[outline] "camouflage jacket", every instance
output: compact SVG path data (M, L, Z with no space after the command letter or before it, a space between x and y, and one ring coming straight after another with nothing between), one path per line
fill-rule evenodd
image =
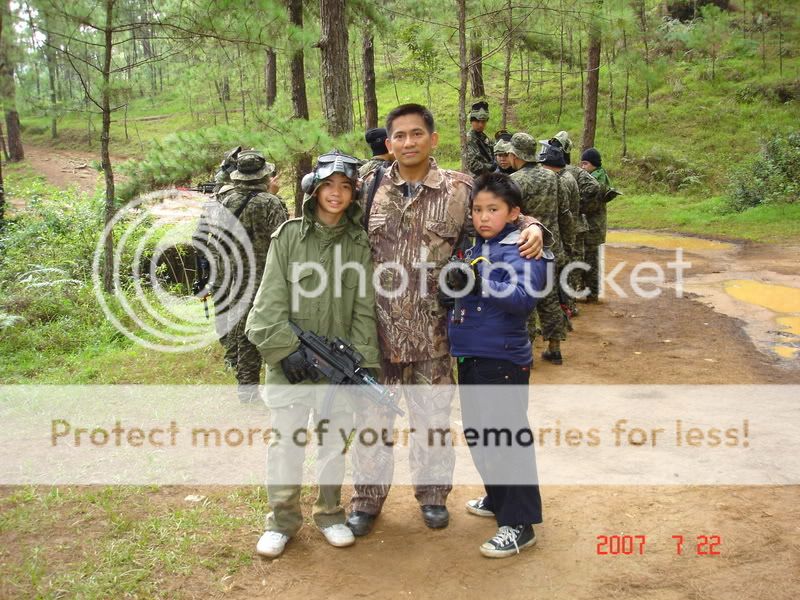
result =
M600 186L596 179L591 176L586 170L574 165L567 165L564 170L571 174L577 183L580 195L580 213L588 215L595 212L599 209L598 198L600 191Z
M383 159L375 157L370 159L359 168L359 177L363 178L370 174L378 168L385 165L388 168L392 164Z
M467 169L475 178L483 173L493 171L496 167L494 156L493 147L485 134L470 130L467 134L467 143L465 151Z
M398 363L422 361L445 356L450 352L446 330L446 313L438 299L438 274L447 262L469 219L469 200L472 184L471 177L457 172L439 169L435 161L430 159L431 166L427 176L409 198L405 196L410 187L400 176L397 163L384 173L376 191L368 221L368 235L379 287L376 300L379 343L384 359ZM396 297L388 297L404 283L403 271L408 276L405 290ZM370 176L363 184L364 189L369 189L373 182Z
M216 210L212 220L212 232L216 229L217 242L212 247L212 253L217 263L217 276L223 279L227 273L230 282L232 277L237 297L245 292L249 284L251 272L254 278L251 295L254 295L263 274L272 234L289 216L281 200L268 192L268 183L259 182L255 184L237 184L227 193L219 195L219 205L228 210ZM233 215L253 192L255 193L239 216L238 223L233 222ZM254 268L250 266L250 260L245 245L248 240L252 247L252 257L255 262ZM236 281L239 261L242 265L241 282ZM225 242L233 239L233 243Z
M567 258L570 258L575 255L575 237L577 233L581 222L580 213L580 196L577 183L572 175L564 169L557 172L559 200L559 227L562 242ZM567 206L570 214L570 220L563 217L562 206Z
M565 232L568 236L571 234L574 242L574 228L568 202L559 202L558 177L555 173L544 168L537 164L528 163L510 176L521 189L523 200L522 212L539 220L551 233L554 239L552 249L557 261L564 261L564 248L561 240L560 223L565 224Z

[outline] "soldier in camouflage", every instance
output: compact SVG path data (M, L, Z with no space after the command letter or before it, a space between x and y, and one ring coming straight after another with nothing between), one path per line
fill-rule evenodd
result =
M510 141L511 135L507 134L507 140L502 137L496 141L494 148L495 157L497 165L495 172L507 174L509 175L515 172L515 169L513 168L509 154L511 147Z
M559 140L554 138L547 141L542 141L542 150L538 159L543 167L556 173L558 177L559 206L568 205L570 210L572 223L566 224L559 223L562 243L565 251L565 262L558 265L560 282L561 278L561 271L567 263L583 259L577 257L575 246L576 233L580 211L580 196L577 183L572 175L565 170L566 164L565 154ZM566 303L569 316L577 316L577 309L574 295L565 292L561 299L562 305ZM570 275L571 279L575 271L571 271ZM575 289L572 284L571 289Z
M600 266L599 262L600 248L606 241L607 221L607 210L605 196L611 187L609 178L602 166L601 154L594 148L589 148L581 155L581 169L590 174L593 179L598 182L598 190L591 208L587 213L589 229L585 235L585 258L590 267L587 284L590 294L586 297L587 302L597 302L599 295Z
M486 172L495 171L496 166L492 144L484 131L489 118L488 103L483 100L472 105L472 109L469 115L471 128L467 135L467 143L465 151L467 168L474 178Z
M570 173L577 182L580 196L580 215L576 222L576 239L575 246L576 260L584 261L592 267L591 257L587 255L585 248L586 244L585 238L589 231L589 215L594 215L597 210L598 197L601 193L600 184L587 171L576 165L571 164L571 152L573 144L566 131L560 131L554 137L560 141L565 152L566 165L565 170ZM574 277L571 281L571 285L577 292L589 286L589 274L576 269L573 273ZM595 253L595 263L598 261Z
M519 132L512 136L510 153L513 166L518 170L510 176L521 189L523 198L523 213L537 218L552 233L554 240L552 250L556 263L547 275L553 278L549 293L537 303L536 309L542 329L542 338L548 342L548 349L542 354L542 358L554 364L563 364L560 342L566 339L567 324L565 315L560 306L556 266L566 262L566 256L561 237L560 224L565 227L564 233L569 237L572 231L572 216L567 202L559 200L557 175L537 164L536 140L530 134ZM535 329L533 316L528 326L532 334Z
M365 140L370 147L372 152L372 158L359 168L359 177L363 178L382 166L388 168L394 161L394 155L388 150L386 145L387 133L385 128L373 128L366 131L365 136Z
M271 179L276 169L259 151L241 151L236 162L236 170L230 175L234 186L221 199L220 205L226 210L217 210L213 228L218 228L212 250L216 264L216 280L212 285L214 303L227 309L218 314L217 328L228 331L227 342L235 366L239 400L244 403L259 401L258 390L262 360L257 348L245 336L246 319L262 277L272 234L289 216L281 200L270 191L275 185ZM248 253L248 244L252 249L252 253Z
M446 309L439 303L438 279L441 269L449 260L458 241L468 234L465 225L471 224L469 202L472 180L469 176L453 171L441 169L430 155L438 142L433 116L427 108L414 103L396 107L387 117L389 144L396 158L391 168L383 173L371 204L365 207L365 222L376 271L380 273L376 286L376 312L379 342L382 355L382 383L411 385L404 389L411 427L416 431L449 431L450 423L452 372L446 323ZM359 443L353 451L354 489L348 524L356 535L365 535L369 532L388 494L394 468L393 447L384 443L369 448ZM415 493L425 524L432 528L446 527L450 519L445 503L451 488L455 460L451 439L447 435L447 443L434 450L411 437L410 463ZM535 220L521 222L520 252L528 258L541 254L542 232L538 227L529 227ZM372 404L361 417L361 426L376 431L393 431L393 414ZM371 189L374 173L362 183L362 189ZM400 265L396 268L381 269L386 264ZM401 271L409 275L404 282Z

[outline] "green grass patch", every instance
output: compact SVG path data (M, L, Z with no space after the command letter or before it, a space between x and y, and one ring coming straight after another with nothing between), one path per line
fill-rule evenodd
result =
M628 195L617 198L609 205L608 224L610 228L636 228L682 232L709 236L751 240L766 243L800 243L800 204L776 204L759 206L740 213L730 213L725 198L721 196L701 198L652 194L654 195Z

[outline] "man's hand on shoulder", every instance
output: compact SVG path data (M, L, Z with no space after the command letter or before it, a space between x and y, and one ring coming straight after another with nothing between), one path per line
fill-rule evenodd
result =
M542 257L543 243L543 233L539 223L534 223L520 231L520 238L517 243L519 247L520 254L523 258L530 259L539 259Z

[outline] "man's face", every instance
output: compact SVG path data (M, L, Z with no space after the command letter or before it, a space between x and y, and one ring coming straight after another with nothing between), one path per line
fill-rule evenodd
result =
M478 120L472 120L471 123L472 129L477 132L482 133L485 129L487 123L486 121Z
M508 153L495 153L497 163L501 169L507 169L512 167L510 156Z
M580 164L581 168L591 173L597 168L592 163L588 161L582 160Z
M508 156L510 162L510 166L517 170L519 170L525 163L525 162L512 153L509 153Z
M388 151L392 153L399 164L405 167L415 167L428 160L432 150L438 145L438 133L428 131L422 115L417 114L401 115L393 120L390 136L386 142Z

